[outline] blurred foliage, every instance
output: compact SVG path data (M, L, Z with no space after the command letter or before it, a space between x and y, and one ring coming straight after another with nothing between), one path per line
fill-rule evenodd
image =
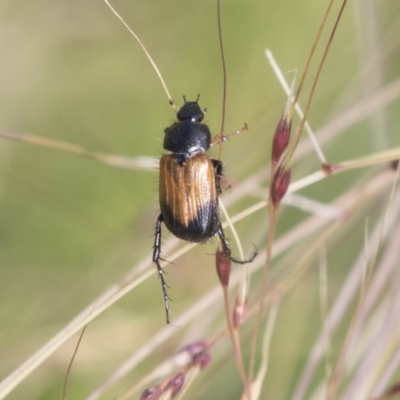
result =
M1 139L0 178L0 325L0 381L50 338L86 305L151 250L154 224L158 214L157 193L157 170L137 171L118 169L62 152ZM138 45L102 1L5 0L0 6L0 44L2 59L0 70L0 129L57 139L81 145L90 150L129 156L147 155L157 158L162 152L163 129L175 118L158 79ZM271 137L284 106L286 99L264 56L264 48L271 48L283 71L302 70L327 2L281 0L277 1L222 1L222 24L228 76L225 132L235 131L246 121L251 129L225 145L222 154L227 176L233 186L269 162ZM209 109L205 119L213 131L218 134L221 122L222 79L215 1L120 1L112 3L142 39L157 63L177 104L181 103L183 94L193 100L199 93L201 106ZM89 326L73 369L70 384L70 398L81 398L98 384L136 348L164 325L163 305L158 279L154 276ZM320 324L318 309L318 278L316 273L305 278L282 305L270 362L273 368L268 379L270 399L288 398ZM336 36L314 100L309 119L315 129L363 96L361 54L354 8L349 4ZM210 255L214 251L215 243L199 247L168 268L175 316L217 282ZM10 395L10 399L60 399L64 375L75 344L75 338L58 351ZM382 4L378 21L382 30L381 54L388 81L398 75L400 59L398 51L399 4ZM329 160L338 161L367 154L373 150L369 120L352 128L336 143L326 149ZM304 194L326 202L362 177L362 171L331 179L306 190ZM233 365L208 387L192 391L192 399L220 398L238 398L239 385L221 388L217 386L237 373ZM265 243L266 233L259 230L252 235L251 219L238 225L245 248ZM350 249L340 255L338 270L332 272L332 285L339 284L346 265L354 256L354 250ZM146 370L176 350L176 343L171 344L128 379L134 381ZM285 230L303 217L302 211L288 210L279 223L279 229ZM318 168L318 159L312 156L307 163L294 167L294 176L298 178ZM386 109L392 127L399 123L398 106ZM386 146L399 145L400 139L388 132ZM362 244L362 229L355 240ZM310 89L309 80L303 94Z

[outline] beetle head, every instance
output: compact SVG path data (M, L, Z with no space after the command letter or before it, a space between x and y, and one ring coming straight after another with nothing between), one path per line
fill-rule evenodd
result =
M200 107L198 104L199 95L196 100L197 101L186 101L185 95L184 98L184 104L179 110L177 114L177 119L180 121L185 121L200 122L203 120L204 116L204 112Z

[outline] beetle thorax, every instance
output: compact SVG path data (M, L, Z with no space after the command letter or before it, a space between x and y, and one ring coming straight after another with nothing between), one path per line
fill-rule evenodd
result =
M199 153L207 151L210 147L211 137L210 131L207 125L190 121L179 121L181 122L176 122L169 127L165 129L164 149L174 153L183 154L189 157L191 157Z

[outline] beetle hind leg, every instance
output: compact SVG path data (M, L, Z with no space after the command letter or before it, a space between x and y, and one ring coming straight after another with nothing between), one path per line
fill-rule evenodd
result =
M230 260L235 263L240 264L245 264L250 263L254 260L257 255L257 251L254 252L248 259L242 260L236 258L231 256L231 251L227 240L222 227L221 224L217 232L220 239L223 252L227 255L228 255Z
M161 283L163 293L165 308L166 316L166 320L167 324L170 324L170 309L169 304L170 298L168 295L167 290L169 287L165 280L165 272L161 266L160 261L162 258L160 257L161 251L161 224L163 221L163 217L161 213L157 219L155 233L155 239L153 249L153 261L156 265Z

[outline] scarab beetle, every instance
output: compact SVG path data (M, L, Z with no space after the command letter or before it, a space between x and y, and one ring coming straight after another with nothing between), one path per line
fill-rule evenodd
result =
M161 212L157 220L153 256L153 262L156 264L161 281L165 304L167 324L170 322L167 289L163 270L160 264L161 238L161 225L163 221L169 231L179 238L191 242L204 242L217 234L220 238L222 250L235 263L248 263L254 259L255 254L248 260L240 260L233 258L221 224L218 203L218 197L221 192L222 163L218 160L211 159L206 153L211 146L226 140L228 136L216 136L213 140L210 130L206 124L202 123L204 112L198 104L199 97L194 101L186 101L184 96L184 104L177 112L177 121L165 129L163 148L171 153L161 156L159 167L159 200Z

